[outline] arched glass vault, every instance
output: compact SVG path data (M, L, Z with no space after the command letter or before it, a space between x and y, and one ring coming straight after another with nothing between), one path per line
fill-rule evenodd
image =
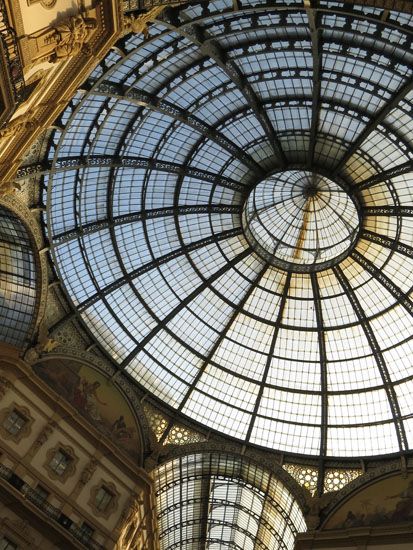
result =
M222 453L200 453L174 459L158 467L154 473L160 544L161 550L184 549L293 550L296 533L307 530L302 512L293 495L282 482L265 469L239 457Z
M36 294L38 290L34 245L26 228L17 215L4 206L0 206L0 327L1 341L14 346L21 348L30 340L37 305Z
M412 16L398 11L333 0L314 3L291 0L274 2L246 1L235 10L232 1L220 1L169 8L150 26L148 39L140 35L125 36L98 66L64 111L50 146L44 183L47 212L45 221L55 267L73 305L73 316L82 320L112 361L157 399L192 420L244 442L284 452L326 457L360 457L405 452L413 447L412 391L413 311L411 272L413 268Z

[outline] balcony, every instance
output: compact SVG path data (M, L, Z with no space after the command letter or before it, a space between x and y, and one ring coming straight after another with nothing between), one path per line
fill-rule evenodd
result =
M103 546L92 539L91 536L79 527L73 524L72 520L64 514L57 508L46 501L43 495L32 488L21 478L17 475L9 468L0 463L0 479L4 480L18 491L26 500L30 502L48 518L68 531L68 533L89 550L105 550Z
M17 105L24 100L25 94L25 87L22 64L15 32L10 23L4 0L0 0L0 128L4 125L14 111Z

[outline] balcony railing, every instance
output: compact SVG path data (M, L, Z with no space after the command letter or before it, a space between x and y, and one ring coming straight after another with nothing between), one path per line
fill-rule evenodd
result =
M104 546L91 539L90 534L86 533L83 529L74 525L72 521L57 508L46 501L44 495L32 488L21 478L17 475L9 468L0 463L0 477L6 481L16 489L29 501L44 513L48 518L53 520L63 527L68 530L70 534L87 548L91 550L104 550Z
M24 99L25 89L25 84L23 74L23 69L15 32L10 23L7 12L4 0L0 0L0 46L3 51L4 57L6 61L9 78L12 85L16 103L20 102Z

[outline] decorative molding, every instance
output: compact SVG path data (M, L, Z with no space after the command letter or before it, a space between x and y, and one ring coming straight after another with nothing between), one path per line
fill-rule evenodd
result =
M0 375L0 400L2 399L8 390L12 387L12 383L5 377Z
M54 447L48 450L46 454L46 461L44 465L49 477L54 480L58 480L63 483L70 477L73 476L76 470L76 465L79 459L76 455L74 450L72 446L64 445L59 443ZM69 463L64 471L61 475L57 474L50 466L51 461L55 455L58 451L63 451L70 459Z
M103 479L91 489L90 498L88 502L89 505L92 509L95 516L100 517L107 519L118 509L119 505L119 499L120 495L115 486L113 482L109 482ZM96 503L96 499L98 492L101 488L107 490L112 496L112 497L105 509L101 510L97 507Z
M164 11L167 6L166 4L156 6L144 13L136 16L132 15L124 15L124 32L127 33L143 34L148 39L149 33L148 24L155 21L156 18Z
M36 439L33 443L26 456L31 459L47 441L52 433L57 426L56 422L52 421L48 421L50 422L44 426L40 432Z
M170 444L177 445L186 445L192 443L204 442L208 439L203 435L178 423L175 423L170 430L164 442L164 445Z
M115 0L101 0L87 15L95 19L97 23L95 31L88 42L91 55L87 56L82 52L69 58L64 62L57 64L56 68L50 71L48 77L43 80L41 88L37 87L35 92L24 102L18 112L25 110L31 113L32 119L36 121L35 127L25 131L23 128L7 141L3 139L0 148L2 152L0 159L0 182L12 181L25 151L36 140L46 127L52 124L71 97L96 64L109 50L123 33L121 26L123 18L122 3ZM24 35L23 30L19 35Z
M32 426L34 419L31 415L29 410L27 407L21 406L13 402L7 408L0 410L0 434L3 439L8 439L13 441L16 443L20 442L20 440L29 436L32 430ZM9 432L4 426L5 421L14 410L25 419L25 423L21 429L14 434Z
M284 463L283 467L293 478L313 496L314 496L317 490L319 472L317 467L305 466L294 464Z

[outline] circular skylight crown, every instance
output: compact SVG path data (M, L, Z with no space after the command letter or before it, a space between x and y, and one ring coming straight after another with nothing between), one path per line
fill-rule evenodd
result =
M285 269L300 272L312 272L330 267L344 258L355 244L359 228L359 215L355 202L345 189L330 179L317 173L303 170L287 170L275 174L261 181L250 193L245 203L243 213L243 225L246 236L252 247L266 260L273 265Z

